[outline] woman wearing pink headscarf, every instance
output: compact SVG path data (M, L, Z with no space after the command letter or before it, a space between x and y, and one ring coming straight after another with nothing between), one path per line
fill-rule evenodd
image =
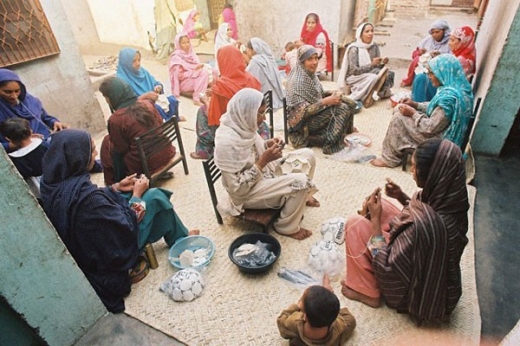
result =
M186 33L179 33L175 39L175 51L171 54L169 62L169 73L172 91L172 93L176 98L182 93L193 93L193 101L195 105L201 105L200 99L200 95L205 93L207 88L211 81L217 77L215 70L205 64L201 63L200 59L195 53L188 37Z
M238 38L238 32L236 20L232 5L230 4L226 4L223 10L222 14L223 20L224 22L229 24L231 28L233 33L232 38L235 40L239 39Z
M476 65L475 32L468 26L464 26L456 29L451 33L450 38L448 43L451 49L453 55L455 55L461 63L461 64L468 79L475 73Z

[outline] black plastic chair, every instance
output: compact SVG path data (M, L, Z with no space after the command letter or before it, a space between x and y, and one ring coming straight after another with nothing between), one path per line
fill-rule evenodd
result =
M185 174L188 175L189 171L186 157L177 119L176 117L172 117L172 118L155 128L148 131L135 139L138 149L144 173L150 181L150 186L153 186L160 176L165 173L174 166L182 161ZM154 159L155 154L161 151L165 148L176 143L177 148L175 156L156 172L152 173L149 168L149 162Z
M245 209L243 213L236 217L240 219L254 224L262 228L265 233L268 233L269 225L273 223L280 214L281 209ZM217 208L218 200L214 184L218 181L221 176L221 172L215 163L213 157L212 157L202 162L207 183L216 217L219 224L223 224L223 220Z

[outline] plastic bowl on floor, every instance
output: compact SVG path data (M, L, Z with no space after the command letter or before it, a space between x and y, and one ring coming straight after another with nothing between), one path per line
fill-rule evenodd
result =
M278 259L281 253L281 246L276 238L266 233L255 232L253 233L248 233L238 237L231 244L228 251L228 255L230 259L239 269L242 272L250 274L256 274L265 272L269 270ZM240 263L233 257L234 250L238 248L242 245L246 243L255 245L258 241L269 244L267 249L273 252L274 256L273 260L264 265L256 266L248 266Z
M194 235L183 238L179 240L170 248L169 253L169 260L172 265L180 269L193 268L198 268L203 267L208 265L215 252L215 246L212 240L204 236L198 235ZM194 253L201 249L206 251L205 256L201 257L195 258L192 265L185 265L181 264L180 257L185 250L189 250Z

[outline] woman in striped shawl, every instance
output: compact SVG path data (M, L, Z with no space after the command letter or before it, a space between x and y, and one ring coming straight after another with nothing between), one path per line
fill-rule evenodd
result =
M386 200L382 200L379 187L366 200L361 215L349 217L346 228L347 275L342 284L342 292L347 298L360 301L372 307L378 307L382 296L389 307L410 314L419 324L425 321L440 321L452 313L461 295L461 282L460 261L464 248L468 241L466 235L468 228L467 212L469 208L465 179L464 163L459 147L448 140L431 139L419 144L412 159L412 173L418 187L423 188L410 198L404 194L398 186L389 180L386 186L386 194L398 200L404 207L402 211Z

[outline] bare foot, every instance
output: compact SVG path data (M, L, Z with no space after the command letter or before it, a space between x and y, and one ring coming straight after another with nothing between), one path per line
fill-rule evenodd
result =
M181 122L185 122L188 120L183 116L179 116L178 118L179 120L177 121Z
M200 230L198 229L192 229L194 230L190 230L188 233L188 236L200 235Z
M195 152L191 152L190 155L191 158L194 159L204 160L207 159L199 155Z
M341 281L342 289L342 293L347 299L358 301L373 308L378 308L380 305L380 300L379 298L375 298L369 297L358 292L353 290L347 286L344 280Z
M193 100L193 104L196 106L202 106L202 102L199 100Z
M311 196L306 202L306 206L311 207L320 207L320 202L315 198Z
M352 132L353 133L358 133L359 132L357 128L358 127L353 127Z
M375 160L370 161L370 164L377 167L386 167L390 168L390 166L388 165L382 160L378 158L374 159Z
M305 229L300 227L300 229L298 232L291 234L285 236L287 236L298 240L302 240L307 238L311 236L312 235L312 231Z

